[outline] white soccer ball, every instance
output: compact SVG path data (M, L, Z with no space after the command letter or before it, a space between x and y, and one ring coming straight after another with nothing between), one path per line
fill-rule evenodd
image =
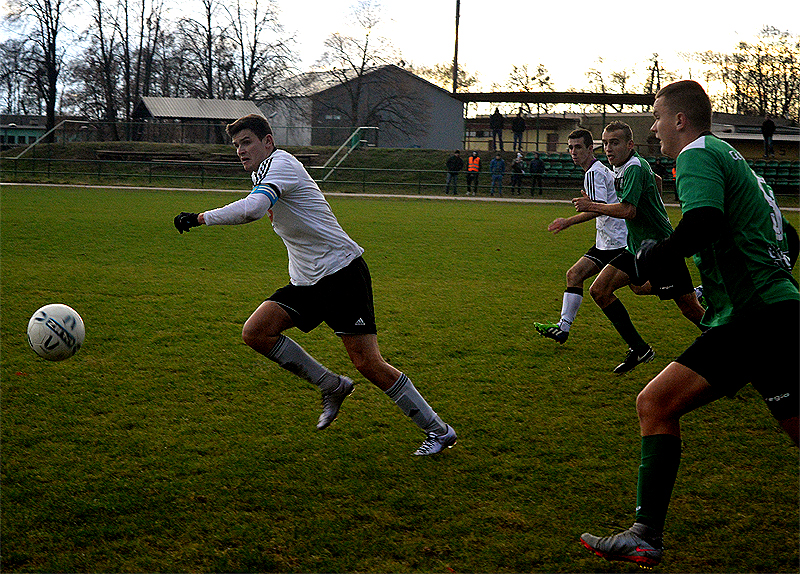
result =
M84 341L85 335L85 327L82 319L76 311L67 305L59 304L50 304L42 307L35 312L28 323L27 332L28 341L31 348L37 355L51 361L61 361L74 355L80 348Z

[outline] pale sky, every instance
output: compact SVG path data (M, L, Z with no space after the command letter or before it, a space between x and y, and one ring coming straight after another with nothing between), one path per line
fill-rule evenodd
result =
M800 3L794 0L747 4L746 9L735 3L704 0L666 0L650 2L617 2L603 10L598 4L584 0L569 2L527 2L507 0L462 0L459 33L459 65L478 75L487 92L492 82L505 85L513 65L527 64L532 71L541 63L549 70L555 91L586 88L589 83L585 73L592 67L602 69L607 77L613 71L641 72L635 81L640 84L652 53L658 53L661 66L688 79L691 70L693 79L701 81L699 65L688 63L678 55L682 52L722 51L731 53L739 41L752 41L765 24L796 34L800 33ZM385 17L380 34L391 39L406 60L419 66L453 61L456 0L382 0ZM287 32L294 31L304 70L308 69L324 51L323 41L333 31L346 32L347 16L356 0L278 0L281 11L280 19Z

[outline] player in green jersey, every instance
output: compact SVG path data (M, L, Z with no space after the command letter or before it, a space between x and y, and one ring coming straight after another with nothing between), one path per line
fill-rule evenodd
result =
M605 559L631 561L648 567L659 563L663 554L662 536L666 515L681 456L681 417L724 396L732 396L749 381L759 392L782 429L798 444L798 411L800 407L798 348L800 344L800 294L790 271L790 262L780 246L784 243L783 219L768 185L753 172L739 152L711 134L711 102L702 87L694 81L679 81L662 88L655 97L653 131L661 141L661 152L676 159L677 191L684 217L668 239L645 241L636 256L637 269L643 276L657 277L663 268L678 259L693 255L703 283L708 309L702 323L708 328L691 346L643 388L636 403L642 437L635 524L621 533L601 538L585 532L580 539L586 547ZM779 317L767 335L752 325L760 325L766 317Z
M642 363L651 361L655 354L649 344L645 342L634 326L627 311L614 292L628 284L639 295L655 294L662 300L673 299L686 318L698 325L705 312L697 299L691 276L684 260L676 260L657 280L649 281L636 273L634 257L642 242L648 238L663 239L669 237L673 229L660 195L660 181L645 160L635 152L632 131L628 124L616 121L608 125L603 132L602 139L605 153L613 168L618 202L602 204L585 197L572 199L577 211L598 213L624 219L627 227L627 249L618 255L605 266L590 287L590 294L629 347L626 357L613 371L618 374L626 373Z

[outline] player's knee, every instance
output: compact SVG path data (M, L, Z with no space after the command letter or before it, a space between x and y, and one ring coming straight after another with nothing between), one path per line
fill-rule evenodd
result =
M256 348L258 346L259 338L259 331L248 321L243 325L242 332L242 339L244 343L252 348Z
M260 325L253 321L249 320L244 325L242 329L242 339L244 343L253 349L260 352L265 353L269 352L277 340L278 336L272 336Z
M572 268L569 268L566 273L566 281L568 286L583 286L583 277L579 272Z
M655 419L661 411L660 405L659 405L655 395L653 393L649 392L646 386L638 395L636 401L636 411L640 422L646 422Z
M598 285L596 281L590 286L589 292L592 298L602 309L610 303L613 293L608 293L602 285Z

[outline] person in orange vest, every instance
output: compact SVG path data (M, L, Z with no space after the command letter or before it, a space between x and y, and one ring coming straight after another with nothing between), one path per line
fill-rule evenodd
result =
M480 171L480 158L477 151L473 151L471 156L468 159L468 166L466 179L467 191L467 195L475 196L478 188L478 175Z

